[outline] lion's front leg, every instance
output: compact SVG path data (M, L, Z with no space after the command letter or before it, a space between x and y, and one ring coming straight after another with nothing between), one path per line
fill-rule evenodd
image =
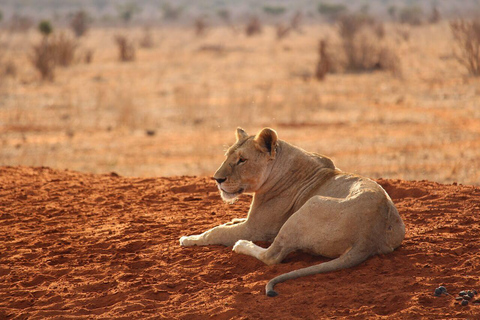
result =
M258 240L262 236L256 234L248 225L246 221L241 222L231 222L218 226L206 231L203 233L198 235L184 236L180 238L180 246L192 246L197 245L199 246L215 244L219 244L227 246L231 246L237 241L241 239L250 240Z

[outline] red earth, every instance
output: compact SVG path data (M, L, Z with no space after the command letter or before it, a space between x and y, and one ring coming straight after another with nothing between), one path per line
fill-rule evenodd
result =
M394 253L373 257L360 265L350 269L293 280L277 285L279 296L271 298L264 295L264 286L268 280L285 272L323 262L328 260L299 252L291 254L280 265L268 266L251 257L235 254L230 247L216 246L181 248L178 239L183 235L195 234L232 219L246 216L250 199L247 195L233 205L223 204L213 182L206 177L124 178L116 174L98 175L31 167L0 167L0 319L86 318L109 319L167 318L172 319L316 319L330 317L357 319L380 317L416 319L421 318L476 318L480 313L480 305L475 304L476 297L466 306L461 306L454 298L461 289L480 289L480 187L454 184L446 185L427 181L377 180L391 196L406 224L407 232L404 243ZM443 284L451 294L435 298L433 291Z

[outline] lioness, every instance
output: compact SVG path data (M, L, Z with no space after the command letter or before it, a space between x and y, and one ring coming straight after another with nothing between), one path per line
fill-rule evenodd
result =
M405 226L391 199L381 186L369 179L339 171L329 158L303 150L277 138L277 133L272 129L266 127L255 136L250 136L239 127L236 132L236 143L226 151L226 159L214 175L222 197L226 201L234 201L241 193L253 193L253 199L247 218L218 226L199 235L186 236L180 237L180 245L185 246L219 244L227 246L233 245L233 251L252 256L269 265L281 262L287 254L295 250L302 250L334 259L330 261L284 274L270 280L266 286L266 293L269 297L278 295L273 289L276 284L294 278L347 268L360 264L372 255L389 253L400 245L405 236ZM268 250L258 246L251 241L273 241Z

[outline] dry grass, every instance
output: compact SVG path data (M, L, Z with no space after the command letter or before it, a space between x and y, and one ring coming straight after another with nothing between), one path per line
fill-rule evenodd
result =
M22 36L12 35L9 55L17 67L17 77L6 79L0 94L1 144L0 163L6 165L42 165L91 172L117 172L123 175L154 176L193 174L211 174L222 160L223 147L234 140L233 129L240 125L252 133L264 126L276 127L281 138L307 149L331 156L340 168L369 176L411 179L427 179L444 182L479 183L478 163L480 156L480 94L478 79L464 77L462 67L451 55L451 40L444 36L450 31L448 23L439 23L432 26L422 26L411 29L409 41L396 41L396 26L386 25L383 43L396 42L396 51L406 66L402 78L393 77L387 72L329 74L322 82L313 81L313 67L318 61L318 39L329 39L327 52L332 51L341 41L335 28L328 26L304 26L301 34L295 32L281 41L276 41L275 28L266 26L262 33L254 37L232 33L229 27L215 28L199 39L190 29L172 28L167 30L151 29L156 40L162 34L162 45L149 49L137 48L136 59L130 63L119 63L114 41L105 41L122 31L129 39L141 39L142 28L124 31L92 28L82 40L82 46L95 49L95 59L89 64L57 70L55 83L37 83L34 70L21 53L40 39L33 31ZM220 44L225 48L220 52L198 51L203 46ZM296 75L310 72L310 78Z

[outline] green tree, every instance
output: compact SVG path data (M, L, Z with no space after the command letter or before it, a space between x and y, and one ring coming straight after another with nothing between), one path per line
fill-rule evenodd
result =
M38 30L45 36L47 36L53 32L53 28L49 20L43 20L39 23L38 28Z

